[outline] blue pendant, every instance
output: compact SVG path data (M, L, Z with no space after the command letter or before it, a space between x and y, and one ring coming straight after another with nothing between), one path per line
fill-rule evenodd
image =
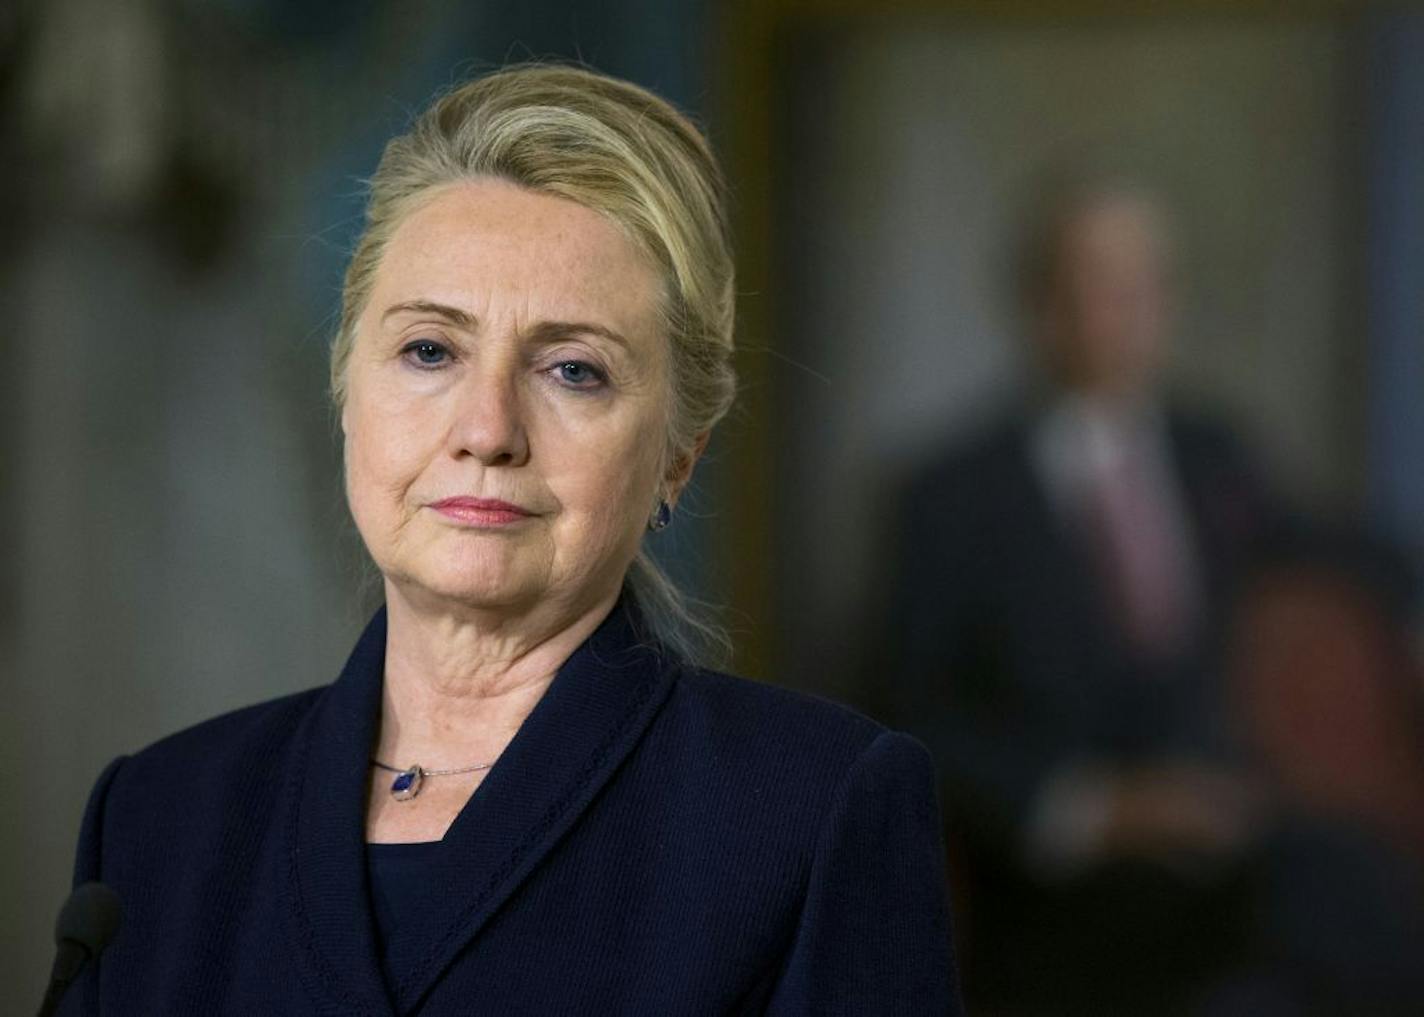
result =
M418 795L423 781L424 772L419 765L413 765L397 775L390 787L390 793L395 800L402 801L412 799Z

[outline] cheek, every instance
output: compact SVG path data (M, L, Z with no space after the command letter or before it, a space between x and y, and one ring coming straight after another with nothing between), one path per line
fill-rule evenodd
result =
M428 437L412 427L398 414L382 414L365 405L353 404L343 416L345 428L344 449L347 494L353 513L359 519L383 515L395 509L428 460L425 453Z
M548 480L572 521L582 532L597 531L603 544L620 544L641 532L655 501L663 440L659 424L640 415L638 419L567 442L558 449L558 462Z

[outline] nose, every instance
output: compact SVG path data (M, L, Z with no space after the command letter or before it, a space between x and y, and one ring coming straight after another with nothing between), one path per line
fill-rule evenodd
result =
M516 370L502 365L491 364L471 371L456 393L455 419L450 434L450 453L457 458L471 457L488 466L518 466L527 461L529 449Z

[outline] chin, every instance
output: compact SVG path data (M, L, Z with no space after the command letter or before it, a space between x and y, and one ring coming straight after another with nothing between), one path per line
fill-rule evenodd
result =
M530 584L520 584L480 577L439 576L435 577L403 575L392 579L411 599L428 602L441 602L479 609L495 609L515 607L537 601L538 591Z
M531 563L511 560L506 555L472 554L435 555L433 560L414 562L405 568L393 570L388 575L396 585L421 598L434 598L477 608L497 608L532 602L538 598L541 587Z

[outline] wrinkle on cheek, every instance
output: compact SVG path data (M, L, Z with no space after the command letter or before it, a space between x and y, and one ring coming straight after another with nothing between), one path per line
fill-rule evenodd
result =
M412 492L421 474L418 463L409 461L409 451L398 444L383 450L382 470L378 485L390 510L394 514L393 529L398 531L406 525L419 508L412 500Z
M390 414L376 414L367 403L361 403L346 413L345 455L348 499L362 529L375 532L362 532L369 545L378 543L385 537L397 538L415 511L408 499L419 474L418 458L411 454L420 447L411 441L418 435L410 426L403 426Z

